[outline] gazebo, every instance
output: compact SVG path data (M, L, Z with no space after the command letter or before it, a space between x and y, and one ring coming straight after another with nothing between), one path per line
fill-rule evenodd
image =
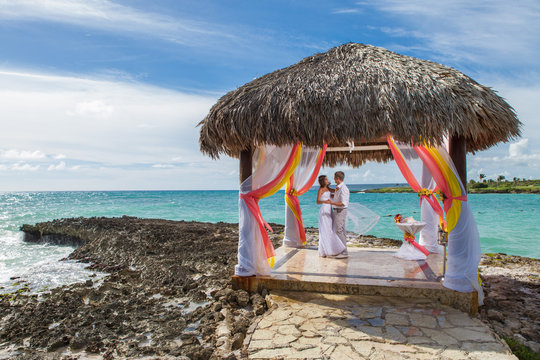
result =
M387 145L394 140L414 147L439 148L447 141L450 166L461 183L462 196L445 194L450 204L466 195L466 153L486 149L500 142L506 142L520 135L520 123L510 105L489 88L480 84L457 70L432 62L398 54L379 47L354 43L348 43L306 58L295 64L260 77L223 96L200 124L200 150L215 159L224 154L240 159L240 180L241 184L239 266L253 252L272 251L265 242L260 246L252 243L264 240L256 233L264 231L264 221L258 210L257 200L276 191L289 181L287 192L293 200L302 193L290 181L301 158L299 146L304 150L312 149L308 167L317 171L321 164L332 167L342 163L357 168L367 161L388 162L397 154ZM254 163L261 164L261 152L255 150L270 146L275 153L276 170L267 172L268 184L258 178L257 189L265 189L252 197L255 180L251 178ZM462 250L469 239L449 234L449 272L452 259L469 256L470 250ZM243 273L237 265L237 276L264 275L264 270L253 269ZM314 179L308 171L302 175L308 188ZM479 253L479 243L475 251Z

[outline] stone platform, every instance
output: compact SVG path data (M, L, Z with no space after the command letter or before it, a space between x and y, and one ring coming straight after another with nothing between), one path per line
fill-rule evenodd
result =
M473 315L478 311L477 292L465 293L457 292L443 287L439 279L442 274L443 258L441 254L430 254L425 261L408 261L393 257L396 251L387 249L348 247L349 259L320 258L316 247L296 248L281 247L276 250L276 260L271 276L233 277L232 284L234 289L243 289L251 292L265 290L287 290L336 294L362 295L391 297L424 298L450 306Z

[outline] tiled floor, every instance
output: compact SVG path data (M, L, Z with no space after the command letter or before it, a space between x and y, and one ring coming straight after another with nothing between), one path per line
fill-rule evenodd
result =
M300 249L284 247L276 249L276 262L271 277L277 280L290 280L335 283L358 285L368 285L443 289L438 277L442 275L443 259L442 254L430 254L425 261L409 261L400 259L393 256L396 251L385 249L349 247L349 258L344 259L326 258L319 257L317 248L309 247Z

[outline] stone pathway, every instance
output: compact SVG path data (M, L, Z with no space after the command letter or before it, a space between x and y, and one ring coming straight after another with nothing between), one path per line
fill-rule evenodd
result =
M278 358L297 359L430 359L517 359L510 351L506 344L500 340L480 321L458 310L423 299L409 299L372 296L322 294L298 292L273 292L271 296L272 309L255 322L248 331L245 341L250 359L274 359Z

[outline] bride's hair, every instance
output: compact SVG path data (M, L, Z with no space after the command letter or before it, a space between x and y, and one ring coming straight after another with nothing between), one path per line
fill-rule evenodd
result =
M325 180L328 177L325 175L321 175L318 177L318 181L319 183L321 188L322 188L326 187Z

